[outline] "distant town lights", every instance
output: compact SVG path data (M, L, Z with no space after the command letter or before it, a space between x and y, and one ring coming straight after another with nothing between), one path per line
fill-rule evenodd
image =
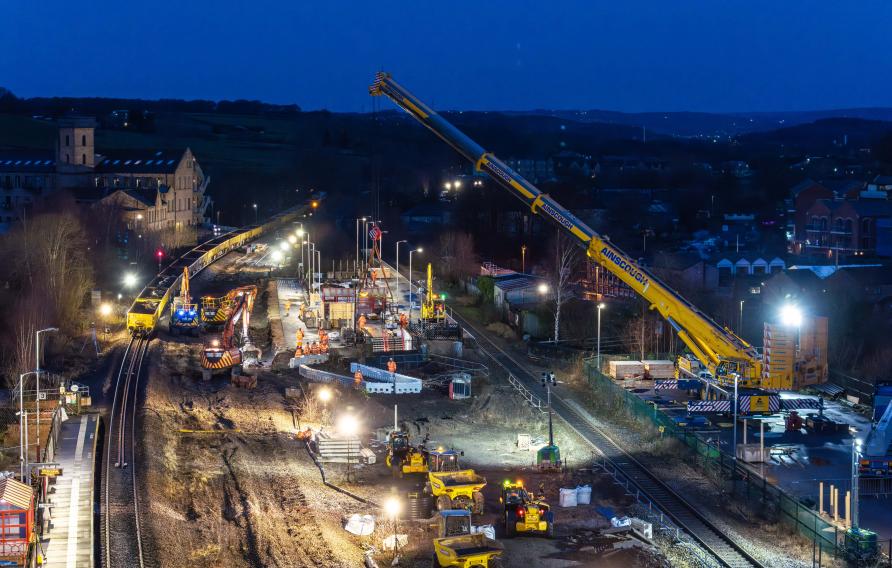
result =
M781 318L781 322L785 325L793 327L799 327L802 322L802 312L796 305L788 304L782 307L780 314Z

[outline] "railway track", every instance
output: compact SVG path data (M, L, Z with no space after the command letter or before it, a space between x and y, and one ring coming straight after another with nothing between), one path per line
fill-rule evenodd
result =
M114 388L113 403L107 419L101 490L101 556L103 568L114 568L125 566L144 568L145 564L138 493L138 465L136 459L136 416L139 382L144 358L149 342L147 338L132 338L126 347Z
M552 390L551 398L553 411L559 416L578 434L590 443L621 472L667 516L719 562L729 568L763 568L763 565L686 500L650 471L608 435L597 427L573 405ZM491 358L532 392L544 398L545 394L539 380L522 365L461 316L453 314L454 318L465 328L472 331L479 345Z

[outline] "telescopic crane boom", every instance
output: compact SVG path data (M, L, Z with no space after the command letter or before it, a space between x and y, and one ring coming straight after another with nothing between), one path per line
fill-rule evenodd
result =
M594 231L551 197L540 190L459 130L392 79L388 73L379 72L369 90L372 96L386 96L430 130L473 164L476 170L487 174L500 185L526 204L534 214L539 214L573 237L576 242L585 249L588 256L615 275L650 304L650 308L659 312L675 330L678 336L692 352L721 383L733 383L735 376L746 386L760 386L762 377L762 360L756 349L725 327L721 326L652 274L604 237Z

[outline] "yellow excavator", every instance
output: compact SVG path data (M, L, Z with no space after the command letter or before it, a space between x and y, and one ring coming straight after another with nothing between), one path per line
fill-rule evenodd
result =
M427 263L427 274L426 291L423 303L421 309L421 316L424 321L433 323L445 321L445 299L435 294L433 288L432 263Z
M379 72L369 90L372 96L386 96L472 163L477 171L488 174L493 180L528 206L532 212L553 223L586 250L586 254L637 293L672 326L679 338L717 381L724 385L733 385L737 380L740 386L774 388L769 379L763 377L763 360L758 351L728 328L720 325L603 236L594 231L549 195L544 193L496 157L455 127L399 84L387 73Z

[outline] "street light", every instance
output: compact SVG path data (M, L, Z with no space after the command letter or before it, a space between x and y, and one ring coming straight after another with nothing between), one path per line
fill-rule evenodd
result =
M855 530L859 525L859 468L860 456L862 448L862 440L853 437L852 454L852 483L851 494L851 527Z
M802 312L797 306L790 304L782 306L780 314L782 323L787 326L794 327L799 327L802 322Z
M393 523L394 553L394 559L398 556L398 519L402 507L401 503L397 497L391 496L384 502L384 511L387 517L391 519Z
M41 440L40 435L40 381L39 383L41 369L40 368L40 334L47 332L55 332L60 331L55 327L51 327L36 331L36 341L35 345L36 359L35 371L36 379L36 388L37 392L36 405L37 422L36 426L37 430L37 458L40 462L40 444Z
M286 251L290 250L291 247L289 242L284 240L280 242L280 248L282 251Z
M252 204L255 214L255 224L259 223L258 222L258 207L256 203L254 203Z
M287 241L292 245L293 245L297 243L297 236L293 235L289 235Z
M357 275L359 275L359 223L362 222L364 223L368 217L355 218L356 224L356 256L355 267Z
M598 371L601 372L601 356L600 349L601 327L601 311L607 306L602 302L597 305L597 361Z
M396 280L396 293L397 303L400 299L399 286L400 271L399 264L399 245L402 243L407 243L407 240L400 240L396 242L396 269L397 273Z
M359 431L359 420L352 414L342 414L338 420L337 427L338 431L341 435L351 437L356 436Z
M20 375L19 386L19 398L20 408L19 412L20 424L20 478L23 483L26 483L25 475L27 456L25 449L27 442L25 434L26 422L25 414L23 404L23 394L24 378L31 374L36 374L36 371L30 371Z
M124 287L131 288L137 284L137 275L133 273L126 273L123 279Z
M416 252L421 254L424 250L420 247L414 250L410 250L409 255L409 315L411 320L411 314L413 302L413 293L412 270L412 255Z

